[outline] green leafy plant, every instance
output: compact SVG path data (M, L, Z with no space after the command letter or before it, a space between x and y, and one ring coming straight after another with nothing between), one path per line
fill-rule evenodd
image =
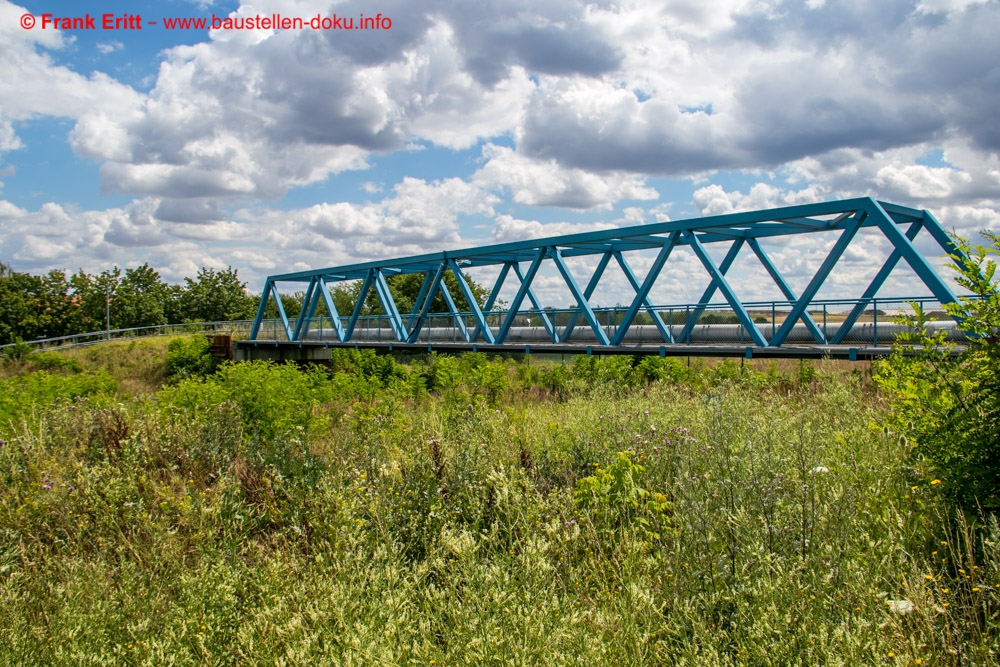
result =
M645 466L634 463L632 451L617 452L616 460L605 468L598 468L593 475L577 480L575 499L579 506L592 512L604 529L616 529L626 524L637 524L651 540L661 538L661 531L670 523L668 514L672 505L662 493L651 493L641 486L640 482L646 470Z
M953 256L958 283L973 294L945 307L969 338L966 349L958 355L954 344L947 342L947 330L928 331L928 314L917 304L913 304L913 312L898 319L911 330L899 337L891 357L877 366L875 379L891 400L895 427L911 442L915 459L925 463L945 494L962 507L973 510L979 507L991 511L1000 511L1000 296L995 278L996 262L988 256L1000 253L1000 235L984 232L994 247L971 246L962 239L956 239L957 246L969 257Z

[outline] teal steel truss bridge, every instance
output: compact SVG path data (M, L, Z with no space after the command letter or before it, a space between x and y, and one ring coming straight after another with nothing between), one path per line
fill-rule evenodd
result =
M577 328L597 350L619 348L626 343L637 316L644 311L655 328L655 345L670 346L690 341L693 327L719 296L738 322L741 341L755 348L781 348L796 327L816 345L842 345L863 312L872 305L893 269L902 261L911 268L930 292L928 299L941 304L957 302L956 295L912 242L924 229L944 253L964 262L966 258L931 213L867 198L852 199L633 226L268 276L249 341L280 341L284 344L316 341L315 327L322 327L326 347L372 341L370 335L361 336L364 304L373 290L384 312L377 325L379 343L409 347L428 340L431 304L440 292L451 312L432 314L437 322L446 316L453 322L454 340L468 345L524 347L523 338L515 342L512 331L529 313L544 331L541 342L554 346L569 343ZM856 237L863 229L874 229L890 242L890 254L861 295L851 295L850 311L832 328L814 320L817 293ZM802 292L796 293L759 243L763 239L823 232L836 235L836 241ZM673 319L678 306L653 305L649 295L680 245L690 247L710 282L698 302L680 307L681 321ZM727 274L741 252L754 255L761 270L754 280L770 279L784 295L782 321L773 318L769 327L754 319ZM612 261L620 267L633 291L630 303L616 308L612 319L590 303ZM557 316L541 304L532 283L547 264L564 282L575 303ZM422 274L422 284L412 310L400 312L385 278L398 274ZM466 273L483 266L499 271L483 308L474 297ZM360 291L350 312L338 313L330 287L345 281L361 281ZM642 279L633 271L625 254L640 250L656 257ZM287 318L280 292L305 294L298 318ZM587 276L574 275L565 260L589 256L596 265ZM450 271L470 310L460 312L444 278ZM264 336L265 313L271 303L277 305L278 318L271 323L272 337ZM510 303L497 306L498 295L509 280L517 289ZM717 263L707 250L711 244L722 244L726 253ZM320 302L325 306L322 317L315 316ZM670 322L662 317L671 308Z

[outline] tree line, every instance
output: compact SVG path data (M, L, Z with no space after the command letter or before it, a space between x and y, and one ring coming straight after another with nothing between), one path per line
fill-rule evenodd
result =
M0 261L0 345L104 330L196 322L246 320L255 317L261 296L247 291L247 283L240 280L237 269L230 267L219 271L209 268L200 269L195 278L185 278L183 284L167 284L148 263L122 271L118 266L95 275L81 270L67 277L65 271L53 270L42 276L18 272ZM423 274L389 276L387 282L400 313L412 311L423 280ZM361 287L359 280L335 285L330 293L340 316L351 315ZM304 293L282 294L282 304L288 317L297 317L303 305ZM459 309L469 309L453 275L448 271L444 280ZM361 312L365 315L381 314L383 310L372 289ZM489 294L488 290L470 280L470 289L482 307ZM431 312L449 312L440 290L431 305ZM272 298L265 311L265 317L278 318L277 307ZM322 300L316 312L318 318L327 314Z

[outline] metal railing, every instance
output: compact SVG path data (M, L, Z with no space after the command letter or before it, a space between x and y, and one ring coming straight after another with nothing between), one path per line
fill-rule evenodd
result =
M201 333L208 334L217 334L224 333L249 335L252 324L252 320L241 320L239 321L204 322L162 325L97 331L64 336L25 341L21 344L29 345L34 349L64 349L95 344L103 342L129 340L141 338ZM12 343L0 346L0 350L13 347L18 343Z
M807 314L826 343L879 346L889 343L906 328L894 322L895 316L912 311L911 304L918 304L932 316L931 328L952 329L951 339L962 340L965 336L935 297L922 297L813 300ZM727 303L716 303L705 306L694 303L653 306L677 345L727 342L753 345L753 340ZM529 342L593 342L596 334L580 317L568 337L563 337L565 327L577 313L574 308L524 309L519 311L506 342L513 344ZM422 343L466 341L463 331L470 333L476 329L475 316L470 312L435 314L427 316L417 340ZM746 309L765 338L769 340L781 326L794 305L790 300L744 302ZM384 314L359 317L350 342L398 342L388 317ZM648 313L644 311L630 328L623 342L627 345L664 344L664 338ZM624 305L592 309L608 338L613 337L627 310ZM329 317L313 317L308 323L307 340L337 342L337 333ZM268 319L261 322L256 340L287 341L288 337L281 319ZM785 342L796 344L817 344L811 325L799 321ZM505 309L483 312L490 327L498 327L508 314ZM702 312L694 325L687 326L688 321L701 308ZM348 317L341 317L341 327L346 326Z

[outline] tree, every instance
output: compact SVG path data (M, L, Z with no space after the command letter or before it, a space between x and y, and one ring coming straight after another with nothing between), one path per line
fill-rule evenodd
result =
M198 272L196 281L185 277L186 288L181 295L181 310L185 321L224 321L252 319L255 314L255 299L246 292L246 283L239 280L237 270L230 267L223 271L216 271L204 267Z
M894 426L912 443L914 458L928 466L946 494L960 506L974 511L979 507L992 512L1000 512L1000 293L995 277L997 265L988 255L1000 255L1000 234L982 233L992 244L992 249L977 246L972 248L962 239L956 239L956 245L970 258L952 257L958 283L973 294L972 298L962 297L959 304L946 304L947 311L961 322L960 327L969 337L967 349L959 355L953 355L954 346L945 341L947 331L929 335L926 328L927 314L915 303L914 314L900 319L912 329L896 343L891 357L877 366L875 378L889 398L894 413Z
M36 276L16 272L6 265L0 265L0 336L0 344L11 343L18 339L29 340L62 336L79 332L84 325L78 309L69 293L70 286L62 272L53 270L44 276Z

